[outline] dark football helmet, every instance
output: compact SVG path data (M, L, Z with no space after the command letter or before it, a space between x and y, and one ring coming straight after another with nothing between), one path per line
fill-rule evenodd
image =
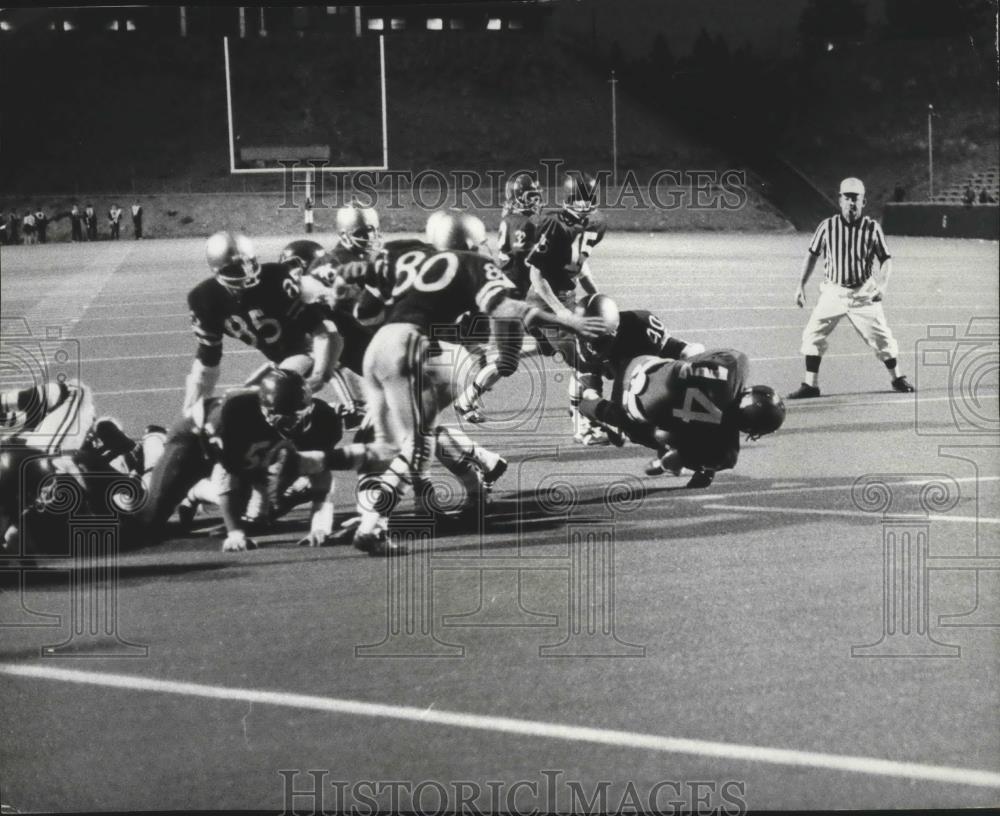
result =
M539 212L541 208L541 189L539 183L533 177L526 173L521 173L508 181L505 187L505 208L508 213L525 214L534 214Z
M597 180L588 173L578 172L570 172L566 177L563 183L563 208L579 220L593 210L597 205Z
M285 246L279 257L279 262L292 265L302 270L307 269L316 258L324 254L324 250L321 244L312 240L303 239L294 241Z
M752 440L777 431L782 425L786 415L786 409L783 401L770 386L757 385L743 392L739 405L738 421L740 430L748 434Z
M261 382L259 390L259 399L262 412L267 422L281 434L286 437L306 427L309 421L313 404L308 387L302 375L292 370L278 368L268 373Z
M377 250L381 242L380 222L377 212L372 208L365 208L353 205L338 209L336 216L336 227L340 236L342 244L346 247L356 250L360 253L369 253Z
M429 218L426 227L426 241L439 250L460 250L477 251L486 244L486 230L482 221L476 216L457 210L441 211L434 212Z
M207 241L206 254L208 265L218 281L231 290L238 291L256 286L260 279L260 267L252 242L244 235L221 231L212 235Z
M606 295L598 293L586 296L577 302L575 311L579 316L588 317L599 317L603 319L607 327L607 333L593 340L578 340L578 349L581 359L584 363L604 362L616 337L620 322L620 312L616 303Z

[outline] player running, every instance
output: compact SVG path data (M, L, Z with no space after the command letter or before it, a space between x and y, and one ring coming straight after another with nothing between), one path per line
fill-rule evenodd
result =
M741 431L753 440L778 430L784 421L785 409L783 402L769 386L746 386L749 364L746 355L731 348L703 352L684 360L673 360L651 355L643 355L629 361L616 380L612 400L601 399L595 391L585 391L580 407L581 413L638 443L657 450L659 455L647 472L650 476L670 470L677 475L683 466L694 471L687 487L700 488L710 486L717 470L734 468L738 460Z
M454 322L463 312L474 311L500 318L522 320L527 327L548 326L594 338L607 329L600 319L549 314L508 296L515 288L492 261L477 251L486 231L479 219L464 213L436 212L427 220L427 242L403 252L393 251L379 259L395 282L391 294L393 301L385 322L370 343L365 359L365 379L375 430L374 449L389 462L388 468L369 485L354 544L374 554L393 554L399 550L387 537L388 516L412 484L421 496L431 451L446 429L434 425L439 411L453 402L459 387L456 375L469 370L468 354L461 347L443 340L431 346L442 329L454 340ZM462 437L457 446L466 448L464 459L468 464L475 461L478 448ZM474 483L467 473L456 472L466 486Z
M244 236L220 231L209 238L207 244L207 261L213 275L193 288L188 295L193 330L198 342L196 357L186 381L184 411L190 410L200 399L211 396L218 381L225 334L258 349L273 363L294 368L305 376L311 390L317 391L330 376L330 334L319 309L302 301L298 280L289 265L282 263L259 263L252 243Z
M499 268L514 285L514 291L508 296L521 300L525 299L531 286L530 270L525 260L537 236L538 223L537 218L541 208L541 191L538 183L530 174L522 173L507 182L502 217L497 236ZM455 403L455 411L465 420L472 423L485 422L480 403L481 396L492 389L501 378L510 377L517 371L525 328L520 320L502 321L497 319L487 320L477 316L468 322L471 326L486 328L486 336L481 338L486 345L481 364L471 384Z

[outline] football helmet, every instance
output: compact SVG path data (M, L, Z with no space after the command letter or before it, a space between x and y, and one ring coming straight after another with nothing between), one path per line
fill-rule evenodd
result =
M578 301L575 310L577 315L585 317L599 317L604 320L607 327L607 333L593 340L578 340L578 349L581 359L585 363L603 362L607 357L616 337L620 322L620 312L616 303L605 294L590 294Z
M279 262L292 265L303 270L307 269L313 261L324 253L322 245L312 240L296 240L285 246L279 257Z
M476 216L457 210L441 211L434 212L429 218L426 227L426 241L439 250L460 250L477 251L486 244L486 230L482 221Z
M209 267L221 284L234 291L244 290L256 286L260 279L260 266L252 242L244 235L221 231L212 235L207 241L206 254Z
M582 172L570 172L565 178L563 184L563 209L579 220L593 210L597 205L597 181L592 175Z
M505 184L505 208L508 213L527 214L534 214L539 212L541 208L541 189L539 183L533 177L526 173L520 173Z
M748 434L749 438L754 439L772 433L782 427L786 414L786 409L783 401L770 386L757 385L743 392L739 403L738 418L740 430Z
M381 242L380 222L377 212L372 208L365 208L353 205L344 207L338 209L335 220L337 229L340 235L342 245L365 254L377 250Z
M261 382L259 389L259 399L262 412L267 422L281 434L286 437L307 426L312 410L313 404L309 389L302 375L293 370L278 368L268 373Z

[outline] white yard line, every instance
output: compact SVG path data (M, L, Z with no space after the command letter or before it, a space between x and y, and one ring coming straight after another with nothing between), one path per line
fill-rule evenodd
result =
M1000 788L1000 773L986 770L932 765L875 758L693 739L521 719L274 691L267 691L155 679L133 675L85 671L33 665L0 664L0 673L12 676L144 692L282 707L352 716L378 718L475 730L663 753L693 755L733 761L755 762L786 766L978 787Z
M859 509L849 510L837 510L815 509L796 507L781 507L766 505L750 506L712 503L702 505L705 509L757 513L779 514L813 516L827 516L860 519L869 518L871 514L866 514ZM910 519L926 521L962 523L1000 524L1000 518L968 516L913 514L897 514L893 513L892 519Z

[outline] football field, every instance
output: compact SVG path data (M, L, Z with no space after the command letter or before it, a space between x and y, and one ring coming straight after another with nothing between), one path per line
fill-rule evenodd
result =
M998 439L998 244L889 237L895 268L884 306L916 395L893 393L887 372L845 320L834 334L820 373L821 399L789 403L780 431L744 446L736 470L721 472L708 490L685 490L686 477L642 475L650 453L638 446L585 448L572 443L564 366L533 356L483 400L488 423L464 430L511 461L480 530L436 535L419 519L401 519L413 555L387 563L346 547L311 549L295 546L308 524L302 509L282 521L255 552L229 554L205 530L220 521L212 507L198 516L195 534L118 558L116 573L95 577L93 561L54 560L50 567L3 575L0 614L0 801L22 810L363 808L417 810L460 809L542 811L697 808L762 809L984 806L1000 804L1000 443ZM194 349L184 295L207 274L202 239L1 248L5 350L60 348L60 366L92 388L98 412L119 418L128 432L177 420ZM591 261L597 284L624 308L650 309L682 339L742 350L751 358L751 380L787 394L801 382L800 338L822 271L809 284L806 310L793 306L808 235L610 234ZM239 383L264 358L227 337L220 388ZM338 513L351 511L354 484L347 473L338 480ZM261 260L275 260L288 236L257 239ZM7 363L0 374L8 386L20 373Z

